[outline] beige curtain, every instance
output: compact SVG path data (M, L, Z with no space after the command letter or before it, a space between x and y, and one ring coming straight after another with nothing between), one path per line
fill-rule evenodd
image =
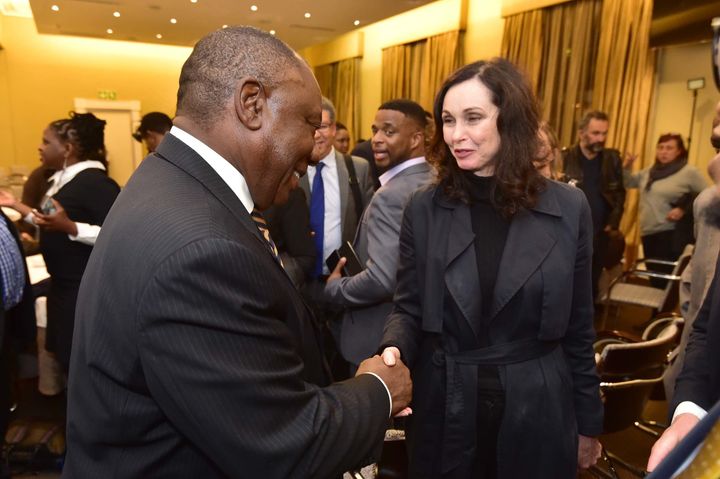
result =
M608 137L608 143L622 152L641 153L645 147L651 100L653 93L656 56L649 46L649 36L653 5L652 0L604 0L601 23L603 27L600 39L594 81L593 106L609 113L611 126ZM637 223L637 190L629 190L621 228L625 232L628 245L628 256L634 257L639 238ZM635 165L636 169L647 165ZM644 161L651 162L651 158Z
M394 46L382 50L382 83L381 98L383 102L398 98L407 98L418 102L425 109L431 112L435 94L447 76L463 64L463 34L459 31L452 31L412 43Z
M540 103L544 119L556 130L561 145L568 146L576 142L576 125L583 112L590 108L592 100L592 83L594 76L596 56L600 31L600 19L602 8L602 0L578 0L578 1L526 12L508 17L505 24L501 55L513 62L525 71Z
M360 62L361 58L354 58L315 67L314 72L323 95L330 99L336 107L336 119L347 127L351 135L352 144L360 132Z

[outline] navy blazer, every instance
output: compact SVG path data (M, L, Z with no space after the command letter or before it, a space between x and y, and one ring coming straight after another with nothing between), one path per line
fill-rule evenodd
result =
M191 148L169 133L154 153L145 159L130 179L111 210L92 253L80 289L69 378L67 452L63 478L178 478L334 478L349 468L373 461L378 454L387 420L389 398L381 382L369 375L329 386L329 373L324 363L312 317L293 284L273 256L247 210L217 173Z
M594 338L590 274L592 250L592 230L589 207L582 191L550 180L533 210L519 212L511 221L495 287L493 303L485 323L492 347L522 341L543 352L523 358L524 351L515 351L514 363L498 367L505 392L506 407L498 439L498 478L532 477L539 478L575 477L578 434L596 436L602 432L602 408L592 346ZM475 399L472 393L477 373L472 364L448 363L457 353L480 349L477 336L481 312L480 287L469 206L447 198L438 186L417 192L406 209L400 243L400 263L393 311L386 324L383 345L397 345L414 376L413 413L409 427L411 477L436 477L453 469L460 470L472 463L475 453Z

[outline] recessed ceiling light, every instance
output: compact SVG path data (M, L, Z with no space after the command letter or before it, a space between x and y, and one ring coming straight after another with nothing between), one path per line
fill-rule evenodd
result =
M105 31L109 34L112 34L113 32L113 30L109 28Z
M223 30L224 29L229 27L227 26L229 25L226 24L222 25Z
M275 35L276 33L276 31L275 30L271 30L268 32L272 35Z
M197 0L190 0L192 4L193 3L197 3L199 1Z
M60 10L60 7L57 5L52 5L51 8L51 10L56 12Z
M156 33L156 38L158 39L162 39L162 34L158 33L157 35Z
M312 15L308 12L307 11L304 15L305 18L310 18L311 16Z
M177 23L177 19L175 18L171 18L170 21L171 24L175 24Z
M258 10L258 7L255 5L251 5L250 9L254 12Z
M114 13L113 11L113 16L117 18L121 16L120 12L119 11L115 11Z
M358 20L356 20L353 22L355 26L358 26L360 23L360 21Z

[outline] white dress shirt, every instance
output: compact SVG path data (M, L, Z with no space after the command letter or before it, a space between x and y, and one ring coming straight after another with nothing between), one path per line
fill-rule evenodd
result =
M324 215L323 248L323 274L329 274L330 272L324 261L333 251L339 248L342 242L342 221L341 202L339 186L338 170L334 147L332 147L328 155L319 161L325 164L321 172L323 180L324 194ZM312 192L313 181L317 170L315 166L308 165L307 172L310 190Z
M171 134L184 143L193 150L207 162L209 166L213 169L235 194L245 207L248 213L251 213L254 208L254 202L250 194L246 181L241 173L225 159L211 148L192 135L173 125L170 131Z

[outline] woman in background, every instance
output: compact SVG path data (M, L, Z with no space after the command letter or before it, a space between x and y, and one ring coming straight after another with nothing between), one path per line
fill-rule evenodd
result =
M538 109L528 84L516 68L504 59L471 63L452 74L441 87L433 106L436 128L431 157L438 169L439 183L416 193L406 207L400 242L398 279L393 311L386 322L382 357L389 366L401 359L411 368L413 377L413 413L407 420L410 478L575 478L578 466L585 468L595 463L601 449L596 438L602 431L602 408L592 346L594 338L590 269L592 230L589 207L581 190L543 178L532 165L538 149Z
M707 182L699 170L687 162L687 152L681 135L673 133L660 135L657 144L655 161L653 165L633 174L630 169L636 157L628 156L624 163L624 180L626 188L639 188L639 226L645 257L673 261L677 260L686 245L692 241L692 222L691 217L694 198L707 186ZM665 281L652 278L651 283L657 287L664 287ZM664 270L672 272L672 265ZM689 226L681 226L689 220Z
M99 119L90 113L80 114L72 112L70 118L52 122L44 131L39 151L42 163L48 168L56 170L50 179L51 184L42 202L40 211L24 204L7 192L0 192L0 205L14 208L24 216L25 220L40 227L40 247L51 280L47 303L47 329L46 348L55 354L67 373L69 362L76 302L81 278L102 224L120 189L116 182L108 177L104 136L105 121Z
M541 175L547 178L555 180L560 180L560 176L558 173L558 162L561 157L558 138L553 129L547 122L542 120L538 134L539 140L539 147L533 160L533 164Z

